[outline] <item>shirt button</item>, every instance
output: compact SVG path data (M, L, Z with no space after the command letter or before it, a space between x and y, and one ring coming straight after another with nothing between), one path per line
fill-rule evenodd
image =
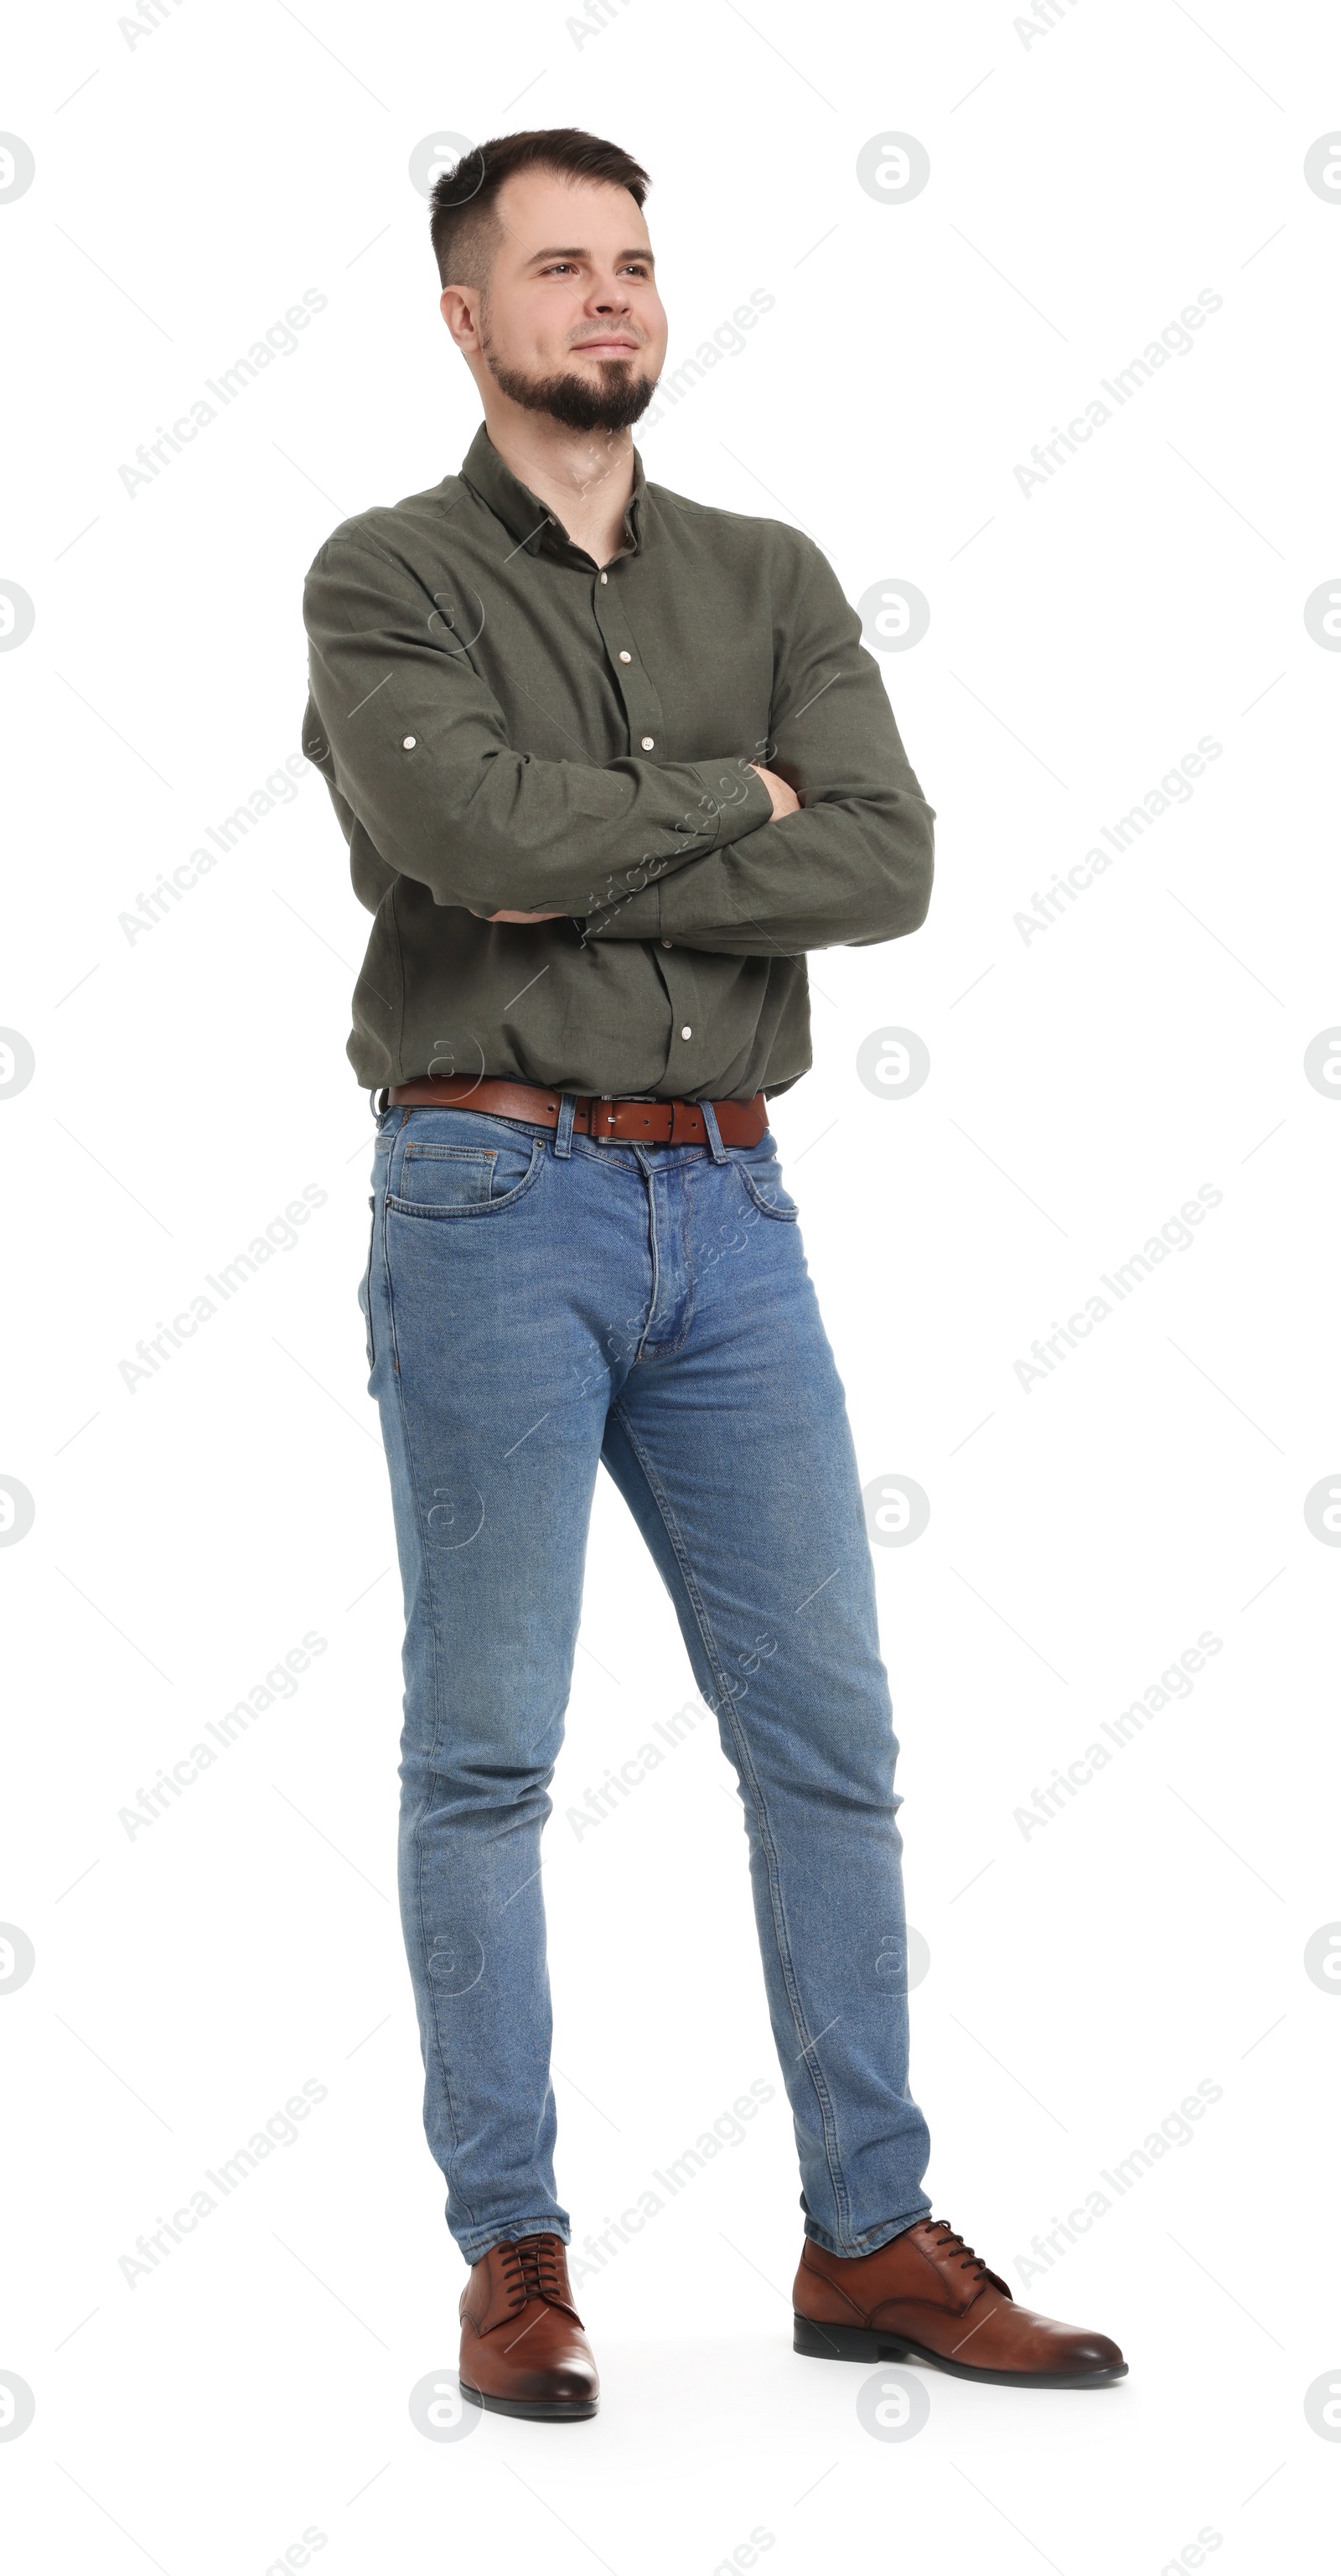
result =
M416 738L412 735L407 735L402 742L402 749L408 751L413 750L416 746Z
M651 750L654 746L654 738L649 736L645 736L641 738L641 747L645 750Z
M601 585L607 584L608 576L603 570L599 577Z
M621 662L627 664L631 662L632 658L631 654L625 650L621 650L619 654L619 658Z
M664 948L669 949L672 947L673 943L668 939L663 938L660 943Z
M683 1026L680 1033L682 1040L689 1040L692 1036L692 1030L690 1026Z

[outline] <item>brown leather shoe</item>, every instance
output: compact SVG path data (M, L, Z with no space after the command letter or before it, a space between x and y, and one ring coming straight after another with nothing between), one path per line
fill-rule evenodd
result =
M965 2379L1053 2388L1102 2386L1125 2376L1128 2366L1117 2344L1101 2334L1068 2326L1016 2305L1010 2289L945 2222L932 2219L919 2222L867 2257L837 2257L807 2239L794 2285L794 2350L813 2357L875 2362L906 2359L925 2362Z
M599 2383L596 2365L571 2296L563 2243L555 2234L543 2233L496 2244L473 2266L459 2306L462 2326L460 2384L462 2399L499 2414L548 2421L584 2420L598 2413Z

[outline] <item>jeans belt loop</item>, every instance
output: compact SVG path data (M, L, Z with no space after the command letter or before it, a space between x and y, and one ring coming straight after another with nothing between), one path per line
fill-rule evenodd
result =
M577 1096L566 1092L561 1095L560 1111L552 1149L556 1157L562 1159L571 1159L571 1145Z
M696 1104L703 1117L707 1139L715 1164L725 1165L730 1159L722 1140L719 1125L713 1104L710 1100L702 1099Z

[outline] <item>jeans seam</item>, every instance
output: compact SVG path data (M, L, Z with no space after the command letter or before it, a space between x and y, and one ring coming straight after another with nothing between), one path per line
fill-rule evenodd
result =
M370 1380L376 1366L376 1343L372 1318L374 1261L377 1241L377 1223L378 1215L375 1171L374 1173L374 1190L370 1200L371 1217L368 1252L364 1278L364 1295L366 1303L367 1358Z
M639 1176L644 1187L651 1269L651 1282L647 1318L639 1337L632 1364L636 1365L641 1358L656 1310L659 1291L660 1271L660 1256L656 1217L656 1204L651 1174L643 1168L640 1161Z
M421 1580L429 1599L429 1631L432 1643L434 1726L427 1759L430 1773L434 1771L442 1727L442 1682L436 1576L432 1570L410 1429L403 1376L397 1359L394 1383L420 1552ZM453 2190L452 2171L461 2141L446 2052L438 2016L437 1997L433 1985L425 1902L423 1846L415 1823L415 1899L418 1913L424 1984L429 1997L433 2044L437 2059L452 2140L451 2161L445 2176L449 2193ZM389 1248L384 1245L388 1303L392 1318L392 1341L396 1345Z
M711 1668L723 1693L722 1701L743 1777L749 1785L767 1866L772 1915L785 1988L820 2115L828 2174L842 2230L846 2230L850 2213L831 2099L812 2049L801 2006L776 1861L776 1849L763 1794L736 1717L732 1684L728 1678L667 1496L621 1402L612 1407L645 1476L677 1560Z
M656 1232L652 1177L649 1173L646 1181L649 1210L653 1268L652 1290L647 1323L634 1356L634 1364L651 1363L676 1356L684 1347L695 1318L696 1276L693 1257L691 1226L686 1222L681 1228L685 1265L685 1289L682 1304L682 1329L674 1341L659 1341L647 1348L647 1338L655 1313L659 1289L660 1263ZM678 1183L682 1173L678 1170L662 1177Z
M431 1953L428 1943L424 1888L424 1864L422 1844L416 1834L416 1873L415 1888L421 1946L424 1963L424 1981L429 1992L432 2020L433 2043L439 2067L452 2138L451 2154L444 2176L450 2197L455 2187L465 2215L473 2220L473 2212L453 2182L456 2158L461 2143L445 2049L438 2014L437 1997L433 1986Z
M387 1221L387 1202L390 1196L390 1177L395 1156L396 1136L393 1132L390 1149L385 1158L380 1178L382 1251L390 1330L390 1344L393 1367L398 1389L400 1385L400 1358L390 1257L389 1231ZM403 1420L403 1426L408 1450L408 1424ZM401 1129L406 1122L406 1113L402 1112Z

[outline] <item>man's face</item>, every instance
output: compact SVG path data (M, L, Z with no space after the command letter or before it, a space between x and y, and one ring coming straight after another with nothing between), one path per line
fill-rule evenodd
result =
M654 263L643 215L626 190L606 183L567 182L551 172L532 169L507 181L494 207L502 231L485 294L449 288L441 299L444 316L478 376L483 369L513 401L583 431L625 429L646 410L665 357L668 324L654 281Z

